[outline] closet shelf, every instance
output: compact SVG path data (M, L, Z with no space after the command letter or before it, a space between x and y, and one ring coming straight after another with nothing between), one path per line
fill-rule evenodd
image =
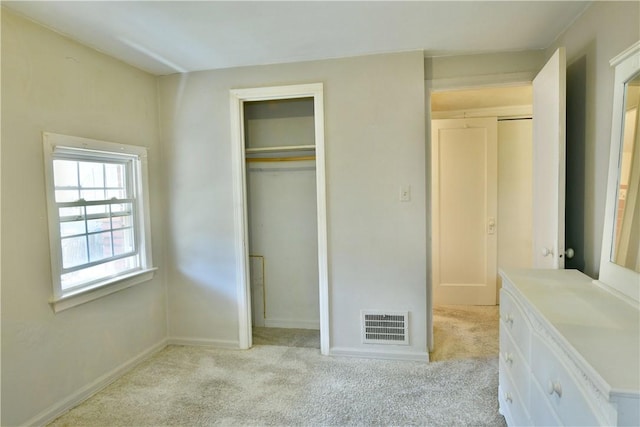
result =
M250 148L246 148L245 151L247 154L268 153L286 152L295 151L315 151L315 145L299 145L295 146L280 146L268 147Z
M246 158L246 163L273 162L284 162L307 161L314 160L317 158L314 156L292 156L290 157L270 157L250 158Z

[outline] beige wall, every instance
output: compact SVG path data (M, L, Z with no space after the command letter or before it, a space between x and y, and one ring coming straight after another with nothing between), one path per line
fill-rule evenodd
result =
M498 122L498 268L531 268L533 259L532 218L533 213L532 202L533 198L532 175L533 158L532 143L532 120L510 120ZM501 285L501 277L498 277L499 289Z
M528 51L466 55L433 57L425 58L425 80L432 82L430 88L435 90L448 89L460 89L466 87L475 87L489 85L517 83L529 83L544 63L544 50L530 50Z
M593 3L583 14L546 52L549 57L558 45L566 46L567 68L567 246L584 247L583 251L577 250L575 259L567 263L567 267L580 268L593 277L598 277L601 250L611 131L614 73L608 61L640 39L640 2L629 2L607 1Z
M1 338L2 342L2 425L20 425L30 420L36 422L66 401L70 402L82 389L163 341L166 335L166 303L162 267L153 280L56 314L48 304L52 291L43 164L42 132L46 131L149 147L154 264L162 266L163 250L163 233L159 186L160 148L158 142L156 79L152 76L69 40L2 9L2 83L2 137L1 192L2 220L1 230L2 268Z
M426 241L424 111L424 77L422 51L303 63L250 67L167 76L160 79L160 94L162 137L167 160L165 165L168 196L168 274L170 336L217 344L238 345L237 285L235 253L229 106L229 89L235 88L318 82L324 83L328 245L331 339L331 350L401 352L426 356ZM364 346L360 336L360 309L409 310L411 322L410 346ZM399 201L400 185L411 185L412 201L406 204Z

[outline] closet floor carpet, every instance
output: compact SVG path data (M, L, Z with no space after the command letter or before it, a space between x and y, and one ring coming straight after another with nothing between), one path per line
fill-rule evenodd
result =
M275 328L257 327L252 327L253 337L253 345L271 345L291 347L299 347L320 349L320 330L304 329Z

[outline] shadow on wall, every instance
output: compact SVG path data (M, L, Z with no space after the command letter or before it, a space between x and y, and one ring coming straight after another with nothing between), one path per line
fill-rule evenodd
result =
M587 132L594 133L593 129L587 129L587 125L593 128L593 124L587 123L587 62L588 54L584 54L567 66L566 119L566 181L565 232L565 247L574 249L575 254L573 258L565 260L565 268L584 271L585 267L584 229L585 225L585 210L589 207L585 206L585 185L588 178L585 174L587 157L586 146ZM588 47L589 52L594 49L592 47Z

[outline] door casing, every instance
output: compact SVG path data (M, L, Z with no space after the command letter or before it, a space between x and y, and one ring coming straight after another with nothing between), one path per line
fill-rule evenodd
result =
M250 288L248 226L244 132L244 102L305 98L313 98L314 105L315 144L318 250L319 298L320 330L320 346L322 355L328 355L330 346L328 269L325 164L323 83L238 89L230 90L231 139L233 155L233 171L235 239L237 266L237 299L239 327L239 347L246 350L252 346L252 340Z

